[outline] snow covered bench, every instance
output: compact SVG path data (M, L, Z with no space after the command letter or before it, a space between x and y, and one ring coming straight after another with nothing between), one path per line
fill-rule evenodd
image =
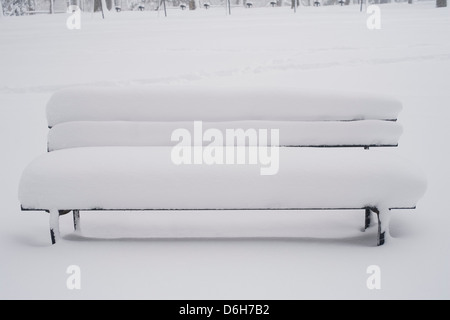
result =
M19 196L23 211L49 211L52 244L59 238L59 216L73 211L76 230L80 222L80 211L119 210L364 210L367 229L371 222L371 212L375 213L378 219L378 245L384 244L391 209L413 209L425 192L426 182L422 174L406 160L386 150L366 150L372 147L396 147L403 130L396 120L402 104L392 99L359 95L315 95L288 88L254 89L232 89L185 87L171 87L104 89L77 88L64 90L55 94L48 103L47 112L49 126L48 153L33 161L25 170L21 179ZM194 121L203 121L204 130L212 128L222 131L235 128L279 129L279 174L261 176L259 167L248 165L176 165L171 159L173 148L172 133L179 128L192 128Z

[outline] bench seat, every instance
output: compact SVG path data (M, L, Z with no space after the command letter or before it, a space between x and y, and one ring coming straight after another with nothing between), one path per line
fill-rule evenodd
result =
M387 150L340 149L292 148L280 148L279 174L271 176L260 176L260 165L176 165L171 162L171 147L87 147L62 150L45 154L32 162L24 172L20 184L19 198L24 210L85 210L102 209L106 210L211 209L352 209L369 207L390 209L397 208L413 208L426 191L425 176L405 159Z

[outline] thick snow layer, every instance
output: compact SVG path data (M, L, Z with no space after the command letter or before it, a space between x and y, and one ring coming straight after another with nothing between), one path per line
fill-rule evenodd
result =
M398 122L370 120L363 121L341 122L255 121L248 121L203 123L203 133L210 128L219 129L225 137L226 129L278 129L280 134L280 146L328 146L357 145L361 146L372 145L397 145L403 130ZM179 128L185 128L194 134L194 123L188 122L97 122L70 122L57 125L50 130L48 140L49 151L53 151L67 148L105 146L172 146L178 143L171 140L172 132ZM209 144L203 140L203 145Z
M50 127L60 123L76 121L224 121L251 120L292 121L331 120L395 120L402 107L401 103L395 99L363 94L340 94L312 93L304 91L297 87L262 87L258 88L238 87L190 86L154 86L146 88L70 88L56 93L49 102L47 111L48 123Z
M35 160L24 172L20 187L20 200L23 207L29 209L177 209L292 208L362 208L368 206L388 208L403 207L414 207L425 192L426 184L422 174L406 160L389 153L376 150L287 148L280 148L279 174L271 176L261 176L258 165L175 165L171 160L171 147L105 147L70 149L48 153Z

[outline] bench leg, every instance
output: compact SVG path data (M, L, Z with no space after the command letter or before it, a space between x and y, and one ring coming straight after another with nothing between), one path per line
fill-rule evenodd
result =
M390 214L390 209L386 209L384 210L378 210L377 214L378 218L378 238L377 245L380 246L384 245L386 241L386 235L389 235Z
M78 210L73 210L73 215L74 229L75 231L79 231L81 229L80 226L80 211Z
M50 210L50 232L52 245L56 244L57 240L58 242L60 238L59 221L60 212L61 211L53 209L55 210Z
M368 208L366 208L365 211L365 226L364 230L367 230L371 225L371 210Z

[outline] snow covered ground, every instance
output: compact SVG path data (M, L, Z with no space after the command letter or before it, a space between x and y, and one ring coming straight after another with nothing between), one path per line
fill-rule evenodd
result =
M158 17L156 12L112 14L103 22L98 15L83 15L81 31L66 30L66 15L18 17L0 20L0 298L169 298L198 299L399 298L450 298L450 238L447 228L450 218L446 211L450 156L447 148L450 87L450 9L434 9L434 2L420 2L413 5L381 5L382 30L370 31L366 26L367 16L355 6L343 7L300 8L296 16L287 8L234 9L230 18L221 7L193 12L170 9L168 18ZM396 152L412 159L426 171L429 181L428 192L416 211L395 213L392 223L392 239L385 247L375 248L376 227L362 234L363 212L256 212L212 213L208 212L156 213L82 213L83 230L81 235L72 234L71 217L62 217L61 226L65 240L55 247L49 247L48 216L42 213L20 213L17 197L18 182L25 166L33 159L46 151L46 133L45 104L54 91L71 85L118 86L187 83L227 85L296 85L301 89L360 91L393 95L402 100L405 107L400 116L405 131ZM66 268L71 265L79 265L82 273L82 290L72 292L66 288ZM368 291L366 269L371 265L379 265L382 272L382 290Z

